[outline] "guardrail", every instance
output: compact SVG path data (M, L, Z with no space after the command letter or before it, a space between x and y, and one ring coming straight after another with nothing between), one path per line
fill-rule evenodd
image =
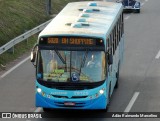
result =
M17 44L23 41L24 40L25 40L31 36L43 30L49 23L52 19L48 21L32 29L17 37L13 39L4 45L0 47L0 54L1 54L13 47Z

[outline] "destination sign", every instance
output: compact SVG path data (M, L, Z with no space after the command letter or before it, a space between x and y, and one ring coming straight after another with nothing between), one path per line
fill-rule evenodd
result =
M46 44L61 45L82 45L86 46L84 45L88 46L101 45L103 45L103 41L100 39L90 38L76 37L47 37L49 38L44 37L46 38L41 38L40 40L40 44Z
M83 38L48 38L47 41L48 44L62 44L77 45L95 45L95 43L93 39Z

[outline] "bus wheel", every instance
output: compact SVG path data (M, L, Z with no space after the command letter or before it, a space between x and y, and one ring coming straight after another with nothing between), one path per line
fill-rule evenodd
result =
M115 88L117 89L119 85L119 67L118 65L118 70L116 74L116 83Z
M110 98L111 88L111 83L110 83L108 95L108 100L107 98L108 101L107 102L106 111L108 111L110 104L110 100L111 96Z
M110 92L111 86L111 85L110 83L109 90L107 98L108 101L107 102L106 108L101 110L101 111L106 112L108 111L110 104L110 94L111 90Z
M52 109L48 108L43 108L44 113L45 112L48 112Z

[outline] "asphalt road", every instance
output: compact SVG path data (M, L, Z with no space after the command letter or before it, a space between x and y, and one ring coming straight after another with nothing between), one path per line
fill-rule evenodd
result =
M120 84L119 88L115 90L112 96L111 100L111 104L108 112L123 112L127 111L132 112L160 112L160 51L160 25L159 23L160 17L159 13L160 9L160 0L141 0L142 8L140 14L134 13L127 13L124 15L125 37L125 49L124 60L123 65L120 71ZM37 109L34 105L35 100L34 97L35 75L35 70L32 64L27 60L8 74L2 75L0 77L0 112L35 112L43 111L39 108ZM71 111L68 112L64 111L53 111L53 115L58 118L50 119L33 119L39 121L59 120L60 121L74 121L74 118L65 118L62 116L67 114L79 117L77 121L93 120L94 121L151 121L149 120L159 121L160 119L148 119L132 118L124 119L120 118L116 119L110 118L106 118L106 113L98 111L99 112L91 112L87 111L83 112ZM79 118L86 113L89 115L89 118ZM93 116L97 115L97 118L92 118L92 114ZM23 119L26 121L30 121L30 119ZM2 119L6 121L10 119Z

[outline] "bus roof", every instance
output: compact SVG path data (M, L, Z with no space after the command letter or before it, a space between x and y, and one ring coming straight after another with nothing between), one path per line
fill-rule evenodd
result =
M87 1L83 2L72 2L67 4L66 6L46 27L39 35L39 37L46 36L83 36L102 37L106 36L108 32L109 32L116 21L116 18L119 16L123 9L122 6L122 4L118 3L111 2L95 1Z

